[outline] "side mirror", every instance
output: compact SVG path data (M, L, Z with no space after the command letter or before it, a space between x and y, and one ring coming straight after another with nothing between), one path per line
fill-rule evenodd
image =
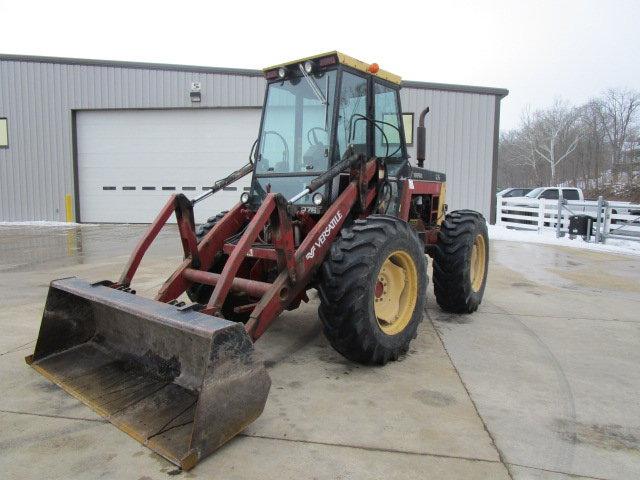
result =
M426 107L421 113L419 117L419 124L417 128L417 135L416 154L418 167L423 167L425 162L426 142L426 137L425 118L429 111L429 107Z

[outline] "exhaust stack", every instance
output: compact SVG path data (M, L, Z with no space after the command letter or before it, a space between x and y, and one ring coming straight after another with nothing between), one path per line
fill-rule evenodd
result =
M422 168L424 167L426 147L426 137L425 118L430 110L427 106L421 113L419 117L419 124L417 128L417 137L416 154L418 167Z

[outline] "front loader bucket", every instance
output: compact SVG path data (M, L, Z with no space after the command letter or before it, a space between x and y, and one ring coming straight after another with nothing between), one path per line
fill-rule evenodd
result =
M76 277L51 282L34 355L25 358L29 365L138 441L186 471L241 431L262 413L270 386L270 379L262 363L254 358L253 345L242 325L191 310L182 311L176 307L102 285L93 285Z

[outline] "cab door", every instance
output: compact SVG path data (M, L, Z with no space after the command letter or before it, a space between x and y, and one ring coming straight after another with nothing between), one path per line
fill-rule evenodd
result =
M386 160L388 172L390 177L396 177L402 174L408 163L406 149L398 87L376 79L373 81L372 104L375 123L372 127L373 153L376 157Z

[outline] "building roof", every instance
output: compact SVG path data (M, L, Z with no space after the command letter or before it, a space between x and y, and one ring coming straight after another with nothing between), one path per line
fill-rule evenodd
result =
M180 71L189 72L223 74L253 76L264 76L261 70L250 69L210 67L188 65L155 63L124 61L103 60L74 58L39 56L16 55L10 54L0 54L0 60L39 63L48 63L72 65L80 65L106 67L114 67L138 69Z
M473 93L493 95L503 98L509 94L509 90L504 88L464 85L439 83L416 81L402 81L402 87L446 91L454 92Z
M189 65L154 63L125 61L103 60L59 57L0 54L0 61L9 61L39 63L49 63L71 65L78 65L140 69L174 71L217 74L238 75L257 77L263 77L263 71L251 69L211 67ZM427 82L417 81L401 81L403 87L434 90L492 95L502 98L510 92L506 89L500 88ZM352 58L341 54L345 58Z

